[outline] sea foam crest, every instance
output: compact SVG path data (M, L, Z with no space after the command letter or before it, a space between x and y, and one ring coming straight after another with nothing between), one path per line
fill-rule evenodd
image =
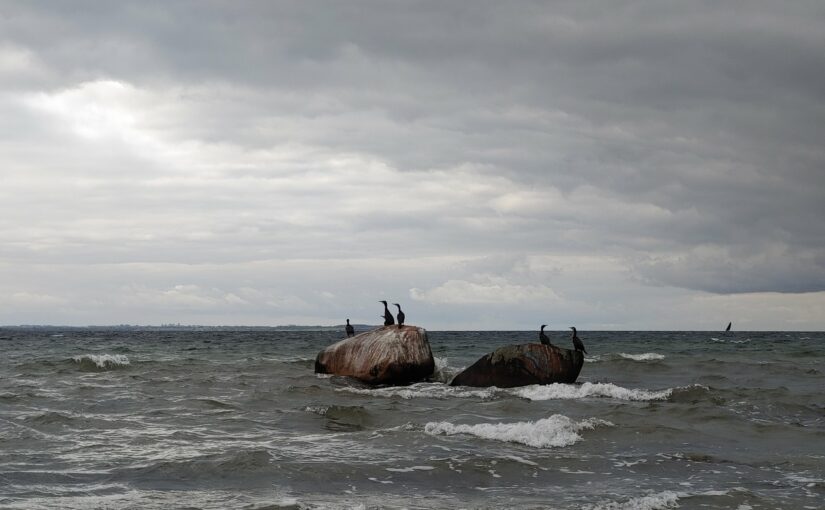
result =
M583 507L588 510L660 510L678 507L678 501L683 494L671 491L665 491L645 496L634 498L621 502L607 502Z
M75 356L72 358L75 363L81 364L92 363L98 367L104 369L126 366L130 364L130 362L127 356L120 354L84 354L86 355Z
M432 380L445 383L448 382L463 369L450 366L449 363L448 358L434 356L434 371L432 376Z
M515 395L532 400L577 399L591 397L601 397L632 401L666 400L672 395L673 389L655 391L640 389L629 389L610 383L594 383L586 382L580 385L555 383L548 385L532 385L509 390Z
M380 397L399 397L404 399L425 398L445 399L446 398L479 398L486 399L493 398L497 388L469 389L462 387L454 387L441 383L417 383L412 385L404 387L365 388L345 387L337 389L337 391L344 391L359 394Z
M665 358L665 356L661 354L655 353L627 354L629 353L618 353L623 358L628 359L636 361L646 361L661 360Z
M471 425L446 422L430 422L425 425L425 432L432 435L454 435L463 434L475 436L484 439L519 443L538 448L561 447L572 445L581 439L580 431L587 429L591 430L600 425L607 426L614 426L610 422L594 418L590 418L577 422L563 415L556 414L549 417L535 421L508 423L486 423Z

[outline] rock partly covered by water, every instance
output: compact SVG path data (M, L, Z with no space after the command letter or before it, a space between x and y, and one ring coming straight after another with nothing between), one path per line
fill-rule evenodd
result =
M353 377L370 384L399 385L408 384L425 379L433 374L435 365L434 360L425 329L407 325L399 327L395 325L381 327L338 342L322 350L316 358L315 372Z
M536 384L567 383L574 383L583 367L584 357L582 352L536 343L511 345L500 348L484 356L456 376L451 382L451 386L500 387L512 387Z

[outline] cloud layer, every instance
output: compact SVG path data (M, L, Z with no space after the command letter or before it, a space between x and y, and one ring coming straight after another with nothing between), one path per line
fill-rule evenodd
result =
M356 2L114 3L6 2L0 9L0 260L0 323L160 323L249 324L375 322L374 302L386 296L409 303L422 325L437 328L527 328L556 319L601 328L714 328L732 318L756 328L822 328L825 309L825 65L822 3L731 2L675 5L650 2L473 4Z

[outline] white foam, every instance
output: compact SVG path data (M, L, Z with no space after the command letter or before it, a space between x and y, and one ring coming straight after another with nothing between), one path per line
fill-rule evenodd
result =
M440 357L434 356L434 362L435 366L432 378L433 380L445 383L449 382L455 375L461 372L462 368L453 367L449 365L449 360L445 357Z
M432 466L412 466L405 468L386 468L385 467L386 471L403 473L417 471L427 471L436 469Z
M119 366L125 366L131 364L127 356L120 354L87 354L73 357L73 358L76 363L82 363L84 359L92 361L100 368L109 368Z
M661 360L665 358L665 356L661 354L655 353L630 354L626 353L619 353L619 357L620 356L626 359L630 359L636 361L644 361Z
M641 401L664 400L670 397L673 390L669 389L655 391L640 389L629 389L610 383L594 383L586 382L580 385L555 383L548 385L532 385L509 390L513 394L530 400L577 399L592 397L602 397L633 401Z
M534 422L533 421L509 423L485 423L472 425L462 424L457 425L449 422L430 422L425 425L425 432L432 435L452 435L465 434L491 440L519 443L539 448L570 446L582 439L578 432L586 429L590 430L600 425L613 426L612 422L591 418L576 422L565 416L557 414Z
M678 502L680 498L680 494L672 491L666 491L636 498L632 498L626 501L620 502L606 502L583 507L589 510L658 510L678 507Z
M405 387L361 388L348 387L338 388L337 391L344 391L358 394L375 396L380 397L399 397L404 399L425 398L445 399L448 398L477 398L488 399L493 397L497 388L469 389L465 387L454 387L441 383L418 383Z

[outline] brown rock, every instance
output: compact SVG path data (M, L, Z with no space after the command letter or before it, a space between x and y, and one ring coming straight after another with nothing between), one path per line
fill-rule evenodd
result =
M335 343L322 350L316 358L315 372L353 377L369 384L398 385L408 384L427 378L433 374L435 365L425 329L407 325L400 327L393 325L378 328Z
M502 347L484 356L456 376L451 382L450 386L501 387L512 387L536 384L567 383L574 383L583 367L584 357L582 352L536 343L529 343Z

